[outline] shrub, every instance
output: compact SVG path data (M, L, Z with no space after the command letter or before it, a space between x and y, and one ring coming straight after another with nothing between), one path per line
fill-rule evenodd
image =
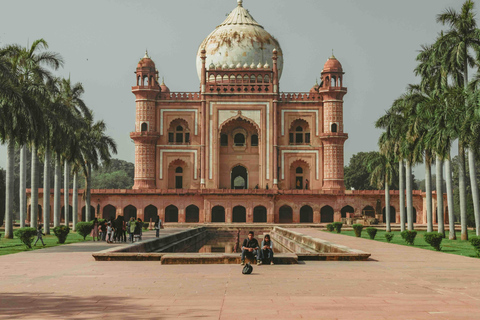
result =
M70 231L70 228L67 226L58 226L52 229L54 233L54 234L58 239L58 243L63 244L64 244Z
M355 233L356 237L361 237L361 234L363 229L363 225L361 224L353 224L352 227Z
M93 228L93 223L89 222L78 222L76 226L76 232L82 236L84 236L83 237L85 241L86 236L90 234Z
M417 234L418 233L414 230L406 230L402 232L401 231L401 235L403 239L404 239L407 244L414 245L414 241Z
M33 241L33 238L37 235L37 231L35 228L29 227L23 227L25 228L20 228L16 230L15 229L14 235L22 241L22 242L27 248L31 249L32 247L31 245Z
M343 225L343 223L341 222L335 222L332 224L334 229L335 229L337 233L341 233L341 229Z
M477 255L477 257L480 257L480 237L478 236L472 236L469 240L469 241L476 251Z
M148 230L149 226L149 222L143 222L143 228L144 230Z
M334 227L333 224L329 223L331 224L327 224L326 226L327 230L331 232L334 231Z
M387 241L387 242L391 242L392 238L393 240L394 234L395 233L388 232L386 234L385 232L385 237Z
M438 251L441 251L441 247L440 245L443 239L443 235L441 233L435 232L428 232L424 234L424 237L425 241Z
M370 239L374 240L377 232L379 230L376 228L372 227L368 227L367 229L366 227L366 232L367 232L370 238Z

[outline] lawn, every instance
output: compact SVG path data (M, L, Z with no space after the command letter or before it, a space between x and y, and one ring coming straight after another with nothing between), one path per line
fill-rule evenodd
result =
M15 237L12 239L4 239L4 230L1 230L0 233L1 236L0 241L0 256L3 255L11 254L25 251L29 251L23 243L19 239ZM58 243L57 237L53 235L53 230L51 235L47 235L43 237L43 240L46 245L47 246L43 247L40 240L38 241L36 246L33 246L33 244L37 238L35 237L32 243L32 249L30 250L35 250L62 245ZM67 239L64 244L74 243L83 241L83 237L76 233L71 231L68 235ZM93 239L89 236L87 236L86 241Z
M441 244L442 252L452 254L460 255L470 257L477 257L476 252L472 245L468 241L456 240L448 240L448 231L446 234L447 238L443 239ZM414 246L419 248L436 251L435 249L425 242L424 237L425 231L417 231L417 235L415 239ZM407 245L405 241L401 238L400 232L394 232L395 235L391 242L392 243L402 245ZM387 242L385 235L386 231L378 229L374 242L375 241ZM342 230L341 234L351 236L355 236L354 231L346 231ZM361 237L365 239L370 239L364 227L362 232ZM475 231L469 231L469 237L475 236ZM460 232L457 232L457 239L461 238L460 237Z

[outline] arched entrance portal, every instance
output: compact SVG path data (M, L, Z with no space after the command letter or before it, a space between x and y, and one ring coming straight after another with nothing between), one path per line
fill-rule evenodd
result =
M300 223L313 223L313 210L310 206L306 205L300 209Z
M220 206L216 206L212 208L212 213L211 222L225 222L225 211L224 207Z
M279 210L279 223L292 223L293 221L293 212L291 207L287 205L283 205Z
M248 172L246 168L242 166L238 166L234 167L231 172L231 188L234 189L247 189L248 187Z
M267 222L267 209L263 206L258 206L254 208L253 217L253 222L256 223Z

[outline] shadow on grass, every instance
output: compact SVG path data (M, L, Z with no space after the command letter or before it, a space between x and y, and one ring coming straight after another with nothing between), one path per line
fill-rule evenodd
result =
M105 296L97 296L83 297L67 295L48 294L33 295L35 294L24 292L26 293L0 293L0 319L47 319L51 318L74 319L83 319L88 318L97 319L102 318L135 319L154 319L175 318L178 312L170 312L163 310L159 310L152 300L152 307L146 305L142 306L134 303L131 297ZM193 317L218 317L218 310L202 310L202 315L195 308L186 306L182 312L185 316L189 314Z

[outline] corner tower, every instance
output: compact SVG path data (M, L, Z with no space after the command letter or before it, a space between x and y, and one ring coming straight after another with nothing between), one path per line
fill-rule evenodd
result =
M146 52L145 55L139 62L136 69L136 86L132 86L132 92L136 97L136 114L135 131L130 133L131 138L135 144L135 179L133 189L152 189L156 188L155 179L155 170L156 166L155 157L155 153L156 143L159 137L156 127L156 98L161 90L158 81L158 72L155 67L155 65Z
M343 76L344 74L341 63L332 55L325 64L321 74L321 84L319 88L319 93L321 94L323 102L323 132L321 135L324 153L324 173L323 190L344 190L344 143L348 136L344 133L343 122L343 97L347 92L347 88L343 87Z

